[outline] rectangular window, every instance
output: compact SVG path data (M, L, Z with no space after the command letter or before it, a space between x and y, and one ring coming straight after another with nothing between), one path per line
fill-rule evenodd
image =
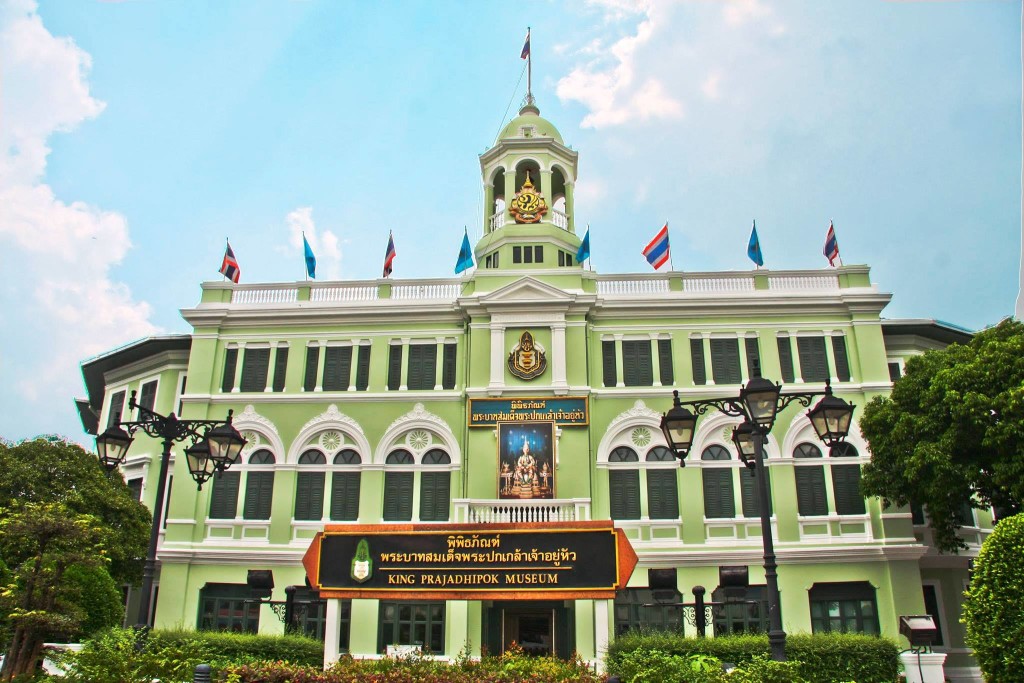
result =
M743 468L740 472L742 506L743 516L750 518L760 518L760 497L756 474L754 470ZM771 491L770 470L765 468L766 483L769 491L768 502L768 507L769 515L772 515L772 500Z
M295 520L308 520L312 521L321 520L323 516L323 503L325 480L325 472L299 472L297 476L294 515Z
M624 382L625 386L653 386L653 371L650 340L628 340L622 342L623 368Z
M450 485L450 471L442 472L425 472L421 473L420 502L419 516L421 521L447 521L449 517Z
M801 369L801 376L804 382L823 382L829 379L829 374L824 337L797 337L797 346Z
M225 362L221 389L223 393L231 392L234 387L238 350L237 348L228 348L225 352Z
M274 376L272 390L275 392L283 392L285 388L289 347L285 345L279 345L276 350L274 369Z
M836 376L839 381L851 381L851 373L849 363L845 336L833 336L832 340L836 369Z
M833 632L864 633L876 636L879 632L875 592L874 588L867 582L851 582L849 583L817 583L812 586L809 592L812 626L812 633Z
M260 604L250 600L251 592L246 584L216 584L208 583L200 590L198 629L203 630L223 631L256 634L259 629Z
M534 247L534 261L537 263L542 264L544 260L543 253L543 246L538 245Z
M674 382L673 358L672 353L672 344L671 339L659 339L658 342L660 381L663 386L671 386Z
M759 347L759 341L757 337L746 337L744 340L745 346L748 377L753 377L761 374L761 365Z
M742 380L740 366L738 340L734 338L717 339L713 337L710 341L710 346L712 361L712 371L714 382L718 384L740 384Z
M137 501L141 501L142 497L143 483L143 478L134 478L127 481L127 486L132 497Z
M444 653L445 602L406 602L381 601L379 607L379 653L385 653L388 645L409 645L422 647L423 652Z
M612 519L641 519L640 501L639 471L634 469L629 470L609 470L610 508L610 515Z
M932 617L936 627L936 632L933 646L944 646L942 631L942 614L936 588L934 585L927 584L922 586L924 599L925 611L928 615Z
M140 397L138 402L141 407L153 411L155 404L157 386L157 381L153 380L142 385L140 391Z
M861 475L860 466L856 464L846 465L831 464L831 470L837 515L860 515L866 513L865 502L860 492L859 486Z
M111 398L108 413L107 428L112 427L121 421L123 412L126 392L122 390L114 393Z
M332 521L354 521L358 520L360 492L360 472L336 472L332 474L331 509L330 516Z
M247 480L243 513L243 518L251 520L270 520L275 472L259 471L250 471L247 475Z
M303 388L307 392L315 391L318 370L319 358L319 346L307 346L306 359Z
M513 246L512 250L513 252L513 263L517 264L522 262L522 247L518 246Z
M678 494L676 468L672 469L650 469L646 471L649 514L650 519L679 519Z
M177 404L177 414L181 415L183 411L183 402L182 398L185 393L186 389L187 381L187 375L181 375L181 382L178 396L179 396Z
M246 348L243 355L242 373L240 385L240 392L262 392L266 389L269 366L270 348Z
M368 390L371 349L371 345L360 345L358 349L356 377L356 391L364 391Z
M625 588L617 592L614 602L614 624L616 636L620 636L630 630L652 629L679 632L682 624L682 608L679 604L682 597L677 591L669 600L669 604L659 604L650 588Z
M778 351L782 378L784 383L791 383L795 381L795 377L792 353L792 347L790 337L786 336L779 336L777 340Z
M703 385L707 383L707 379L705 365L705 359L703 338L690 338L691 363L694 385Z
M443 353L442 380L442 388L446 390L454 389L456 384L456 357L457 345L453 343L444 344Z
M705 517L710 518L735 518L735 501L733 483L733 467L702 468Z
M902 374L899 362L888 362L888 369L890 381L894 382L901 377Z
M558 255L558 265L561 266L565 266L565 256L566 256L565 252L559 250Z
M712 599L720 604L714 611L714 633L716 637L729 634L754 633L765 633L769 630L768 615L768 601L764 598L766 585L751 585L744 589L716 589L712 594ZM726 594L735 590L739 593L736 595Z
M437 348L436 344L411 344L409 348L408 386L409 390L431 390L435 388L436 374Z
M209 517L213 519L235 519L240 475L238 471L219 471L214 474Z
M499 268L499 252L495 252L493 255L493 259L492 266L494 268Z
M388 390L399 390L401 385L402 361L403 349L403 345L391 345L389 349L389 356L387 386Z
M533 247L529 246L525 246L523 249L523 259L524 263L533 263L533 256L534 254Z
M565 256L565 265L568 266L573 266L574 262L574 256L570 253L566 253Z
M412 517L412 507L414 472L403 472L387 471L385 475L385 485L383 507L383 521L410 521Z
M824 468L818 464L813 466L797 466L794 470L797 492L798 512L799 516L820 516L829 514L825 490Z
M612 340L604 340L601 342L602 348L602 362L603 386L608 387L612 387L616 386L617 374L615 351L616 343Z
M347 391L349 387L349 381L351 372L352 346L331 346L326 348L325 357L323 382L322 387L324 391Z

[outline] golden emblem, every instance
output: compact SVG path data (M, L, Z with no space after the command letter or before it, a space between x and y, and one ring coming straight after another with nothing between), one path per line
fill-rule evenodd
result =
M515 195L510 204L509 209L517 223L536 223L540 221L544 214L548 211L548 207L543 197L534 187L531 181L529 171L527 171L525 181L520 191Z
M520 338L519 342L512 350L508 358L508 368L513 375L521 379L530 380L540 376L546 370L546 357L544 352L535 345L533 337L529 331L524 331Z

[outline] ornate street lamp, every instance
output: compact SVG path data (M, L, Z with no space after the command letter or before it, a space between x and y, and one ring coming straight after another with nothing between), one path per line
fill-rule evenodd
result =
M98 459L110 471L124 461L136 431L141 430L152 437L161 440L163 447L160 464L149 544L144 566L137 625L144 628L148 625L153 581L155 573L157 547L162 521L167 474L172 445L176 442L193 441L184 451L189 470L199 489L217 471L225 470L237 461L246 441L231 424L232 413L229 409L226 421L196 420L180 420L173 414L164 416L138 404L134 390L130 395L129 410L139 409L139 420L122 422L120 418L96 439Z
M682 465L693 444L698 417L713 408L726 415L744 419L733 431L732 438L745 465L755 471L763 547L764 568L769 607L769 642L773 660L785 661L785 633L782 627L776 558L771 527L768 486L764 462L764 445L778 413L795 401L808 408L815 397L824 396L807 414L818 435L831 449L842 442L848 434L854 406L833 395L830 384L826 383L825 393L801 393L781 394L781 385L762 378L756 366L753 376L736 397L714 398L681 403L678 391L674 391L673 406L663 415L661 426L667 442Z

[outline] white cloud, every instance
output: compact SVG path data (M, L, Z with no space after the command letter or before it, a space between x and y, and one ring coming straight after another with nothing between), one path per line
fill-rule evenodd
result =
M304 234L316 258L316 272L318 279L326 279L335 280L341 278L341 264L342 256L339 239L335 233L329 230L319 231L314 222L312 215L313 207L299 207L289 213L285 220L289 233L289 243L293 250L300 254L304 253L302 239Z
M5 393L1 409L8 423L0 426L0 436L15 437L60 430L77 437L70 398L82 394L79 364L85 358L122 343L156 332L147 303L134 300L128 287L112 279L110 270L122 261L131 245L126 217L77 201L62 201L44 181L51 134L70 131L103 111L105 104L91 96L86 78L92 59L70 39L54 37L45 28L33 1L11 0L0 9L0 124L0 248L6 285L0 292L0 322L8 332L0 344L0 377L5 385L17 390Z
M707 99L712 100L717 100L721 98L721 86L722 76L721 72L716 70L710 73L704 80L701 85L701 90Z

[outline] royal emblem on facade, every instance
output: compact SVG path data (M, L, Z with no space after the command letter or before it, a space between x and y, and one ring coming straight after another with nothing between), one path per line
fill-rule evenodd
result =
M373 563L370 554L367 540L364 538L359 541L351 566L351 574L352 579L359 583L363 583L367 581L372 577Z
M544 214L548 211L548 207L543 197L534 187L531 181L529 171L527 171L525 181L520 191L515 195L510 204L509 210L517 223L536 223L540 221Z
M529 331L524 331L520 338L519 342L511 351L508 358L508 368L513 375L521 379L530 380L540 376L546 370L546 357L544 351L537 347L532 336Z

